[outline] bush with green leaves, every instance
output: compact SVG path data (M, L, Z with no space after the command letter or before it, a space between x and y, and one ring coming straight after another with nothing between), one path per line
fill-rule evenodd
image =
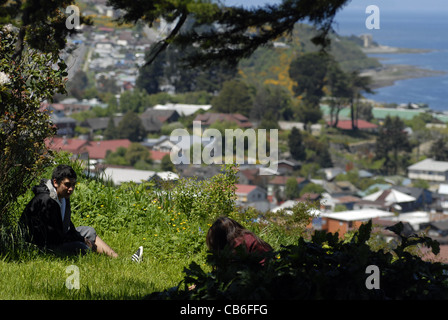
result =
M29 44L25 41L21 44L26 50L17 58L15 54L20 33L10 26L0 26L0 223L5 224L11 223L8 213L15 203L18 197L23 194L30 183L35 177L48 163L51 158L51 151L46 148L45 139L53 135L57 129L52 125L49 113L41 111L41 103L46 100L51 100L54 93L65 93L66 64L55 53L43 53L36 49L29 48Z
M322 299L398 299L448 299L447 265L427 262L409 252L409 248L416 245L430 246L435 254L439 251L438 243L429 238L414 235L407 237L400 234L403 226L400 222L391 228L401 239L401 243L392 252L374 251L368 245L373 223L370 221L359 228L350 241L342 241L337 233L316 232L309 242L301 236L296 244L282 247L281 250L269 253L264 266L260 265L259 258L239 253L231 255L228 250L218 254L209 254L208 261L213 267L213 272L207 272L194 262L185 271L185 277L177 288L147 295L147 299L187 299L192 300L215 299L249 300L254 299L309 299L313 300ZM368 285L370 273L367 268L372 265L379 269L378 288L372 288Z

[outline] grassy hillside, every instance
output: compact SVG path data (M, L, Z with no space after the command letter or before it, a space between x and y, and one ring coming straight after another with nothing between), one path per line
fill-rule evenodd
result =
M191 179L183 179L175 186L165 186L162 191L152 183L135 184L131 183L118 186L112 186L105 182L83 178L81 167L76 163L72 163L78 173L78 183L71 199L73 221L76 226L87 225L95 228L99 236L117 252L119 257L115 259L92 253L83 256L65 257L57 256L51 253L44 253L32 248L24 248L20 242L14 242L11 235L0 230L0 299L139 299L155 291L161 291L179 284L185 275L183 270L193 261L206 270L211 270L206 263L207 249L205 243L206 234L213 221L220 215L233 217L255 232L277 249L283 244L291 244L304 228L295 221L289 222L285 219L280 223L266 225L253 222L258 213L250 210L240 214L234 204L236 171L227 166L224 173L204 181L198 181ZM66 286L68 275L67 268L72 265L78 266L80 275L80 288L69 290ZM16 208L16 217L20 215L26 205L33 195L30 189L20 200ZM131 256L140 245L144 247L143 262L138 264L131 261ZM63 154L58 156L57 163L69 163L68 155ZM49 178L51 168L40 177ZM284 230L284 226L289 224L288 230Z

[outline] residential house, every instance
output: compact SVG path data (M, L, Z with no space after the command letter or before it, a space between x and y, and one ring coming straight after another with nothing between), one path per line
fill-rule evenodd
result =
M360 201L361 201L361 198L355 196L349 195L345 195L336 197L329 194L325 192L325 193L322 194L321 204L321 208L325 211L329 211L330 212L335 211L335 210L337 206L341 207L342 205L345 209L343 210L352 210L354 209L354 205Z
M176 165L176 169L180 176L187 178L193 178L199 180L203 180L208 179L220 173L222 168L220 165L209 165L205 166L199 165L193 165L184 164L180 165Z
M412 165L407 168L408 172L408 178L415 180L423 180L431 182L448 182L448 162L444 161L438 161L428 158L416 163Z
M175 110L164 110L151 108L147 108L140 116L141 119L145 119L152 118L157 120L161 123L170 123L178 121L180 117L179 113Z
M328 181L323 181L322 186L325 190L327 192L333 197L351 196L355 196L359 193L359 189L350 182L348 181L336 181L332 182Z
M320 170L324 173L326 181L331 181L335 179L338 175L343 174L347 173L346 172L344 169L337 167L333 167L335 168L325 168Z
M161 130L163 124L160 120L155 117L142 117L140 114L139 118L140 117L142 124L144 128L147 133L159 133Z
M58 151L66 151L78 156L82 159L87 160L87 159L94 160L104 160L108 151L112 152L116 151L118 147L122 147L127 148L131 145L131 141L127 139L108 140L98 141L93 141L78 139L71 139L56 137L46 140L47 147L53 150Z
M168 155L169 157L170 153L171 152L167 152L155 150L150 150L150 157L153 162L157 164L160 164L163 158L164 157Z
M442 220L432 221L425 223L421 224L422 229L427 230L427 235L433 239L443 243L446 244L448 243L448 219L444 219Z
M239 168L237 175L238 177L238 181L242 184L258 185L263 181L260 181L259 169L257 168L253 168L245 169Z
M415 198L415 202L414 209L429 209L429 208L433 202L432 192L426 189L422 188L403 186L393 186L392 188L408 195Z
M190 155L190 149L195 147L195 145L202 144L202 146L207 146L211 147L210 144L213 144L214 138L212 137L203 137L195 135L177 136L165 136L152 144L152 149L155 150L167 152L173 152L179 160L177 164L183 163L184 164L193 163L194 159ZM201 146L200 154L201 158L200 159L202 163L202 148Z
M79 102L75 99L66 99L58 103L53 103L43 102L41 105L41 110L47 110L59 116L66 116L76 113L90 110L92 106L86 103Z
M110 117L99 117L95 118L89 118L78 124L84 128L88 128L92 137L95 132L101 132L105 130L108 126L110 119ZM123 117L124 116L114 116L113 119L115 128L116 126L117 128L119 124Z
M334 233L338 232L339 236L343 237L345 233L349 231L358 229L362 224L372 219L382 217L390 217L394 215L394 213L381 210L377 209L365 208L366 209L355 210L351 210L339 212L331 213L320 213L319 219L312 222L318 224L318 228L326 231L330 233Z
M407 212L415 210L416 206L416 198L406 194L394 189L389 189L383 191L381 190L369 195L365 196L361 200L354 204L354 209L370 208L374 208L387 211L402 212Z
M292 210L291 209L300 202L303 202L300 200L287 200L281 204L272 208L271 211L272 213L276 213L280 211L280 210L284 210L284 212L291 215L292 214ZM309 213L314 216L319 216L321 212L318 210L313 208L309 208L310 212Z
M80 123L80 126L90 129L91 136L92 135L97 132L103 132L108 126L111 117L98 117L96 118L90 118ZM147 133L159 133L162 126L162 122L160 122L157 118L151 117L144 117L140 116L141 121L144 128ZM114 126L117 128L124 116L123 115L113 116Z
M167 104L165 105L156 105L152 108L155 110L173 110L177 112L180 116L187 116L191 115L200 110L208 111L211 107L211 105L202 105L180 104Z
M305 124L301 122L283 121L278 121L278 124L281 130L292 130L294 127L298 129L303 131L307 129L305 129ZM322 130L322 125L320 124L313 124L309 125L308 130L311 130L312 135L316 136L320 135L320 134Z
M171 141L171 137L169 136L162 136L154 142L155 143L149 142L152 144L151 149L160 151L169 152L171 151L176 144L174 141ZM181 149L177 148L179 149L175 151L179 151Z
M438 188L436 193L434 195L434 202L432 207L437 211L444 212L448 212L448 184L440 184Z
M80 156L84 155L85 158L87 158L87 152L84 147L88 144L88 140L76 139L71 139L64 137L54 137L44 140L47 148L58 152L61 151L65 151Z
M291 176L284 176L278 175L273 178L267 182L267 192L268 196L272 196L276 197L285 198L285 191L286 183L289 178L291 178ZM309 181L309 180L303 177L296 177L297 184L300 191L307 183L308 185Z
M84 147L88 154L90 160L105 160L108 151L114 152L120 147L127 148L131 145L131 141L127 139L117 139L113 140L91 141Z
M266 190L258 186L252 185L239 184L235 184L236 190L235 192L237 197L236 204L244 208L248 207L252 207L259 211L264 212L270 210L270 205L267 199L267 194Z
M207 127L218 121L219 122L231 122L235 123L238 127L243 129L248 128L252 128L253 124L249 120L248 118L240 114L236 113L229 114L225 113L206 113L197 115L193 121L198 121L201 123L201 127Z
M76 120L70 117L62 116L57 116L53 114L51 116L51 122L56 126L57 130L56 135L60 136L73 137L74 135L76 124Z
M372 132L376 132L378 128L378 125L369 122L361 119L357 119L359 120L355 120L355 126L359 129L357 130ZM339 120L337 124L337 128L343 130L353 130L352 121L350 120ZM333 124L329 121L327 123L330 127Z
M115 185L119 185L123 183L130 182L140 183L154 179L157 181L163 180L164 181L175 181L179 179L178 175L172 172L158 172L147 170L139 170L131 168L115 167L110 166L106 167L102 173L100 173L100 177L106 180L111 182Z
M425 231L426 227L426 224L434 220L440 220L441 215L439 216L431 214L427 212L421 211L411 211L413 212L399 213L395 213L394 216L387 217L375 219L374 218L373 223L378 225L389 226L394 225L400 222L404 224L408 224L411 228L413 233L419 232L421 231Z
M295 160L291 160L281 159L276 162L278 175L279 174L282 175L286 175L290 174L295 171L300 169L300 163Z
M321 202L320 201L322 198L322 194L316 193L309 193L307 192L303 194L298 198L298 201L305 202L309 202L314 203L317 201Z

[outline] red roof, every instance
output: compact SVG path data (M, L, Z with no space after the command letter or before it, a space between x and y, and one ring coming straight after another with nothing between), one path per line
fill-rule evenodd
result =
M114 152L120 147L128 148L131 144L131 141L127 139L119 139L115 140L92 141L90 141L86 148L90 159L105 159L108 150Z
M370 129L374 129L378 128L378 125L374 124L364 120L358 119L360 120L356 120L355 123L357 125L358 129L363 130ZM339 120L338 123L337 128L344 130L352 130L352 124L351 120ZM329 125L331 125L331 122L328 122Z
M169 155L170 153L171 152L167 152L155 150L151 150L150 153L150 158L153 160L162 160L162 159L165 155Z
M248 194L253 191L253 190L257 188L257 186L253 185L235 184L236 190L236 194Z
M275 176L275 177L267 183L271 184L282 185L286 185L287 180L292 177L288 176ZM296 180L298 184L299 184L305 181L306 179L302 177L297 177Z
M254 125L248 120L248 118L240 114L236 113L226 114L228 113L203 113L205 114L201 114L197 115L194 121L201 121L202 126L203 125L210 125L218 121L222 122L223 121L227 121L236 123L240 128L250 128Z
M48 148L57 151L66 151L74 154L78 154L82 152L81 150L83 146L85 146L88 142L87 140L75 139L68 139L60 137L54 137L50 139L46 139L45 143L47 147Z
M46 146L51 149L57 151L66 151L75 154L80 154L86 152L88 153L90 159L105 159L107 151L109 150L113 152L119 147L123 147L127 148L131 145L131 141L127 139L110 140L98 141L91 141L79 139L69 139L58 137L54 137L50 140L46 140Z

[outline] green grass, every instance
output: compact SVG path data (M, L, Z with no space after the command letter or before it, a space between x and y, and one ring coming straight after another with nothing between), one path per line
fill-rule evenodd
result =
M130 260L131 254L136 250L129 250L126 245L118 248L119 258L112 258L94 253L90 253L83 256L59 257L49 253L32 254L16 261L4 259L0 263L0 300L39 300L82 299L95 300L110 299L115 300L140 299L155 291L161 291L177 285L184 278L183 269L189 265L191 261L204 264L204 260L201 254L185 259L162 257L152 254L153 248L147 246L144 251L144 260L140 263L136 263ZM66 269L73 265L79 267L79 289L68 289L66 285L67 278L73 273ZM122 237L115 239L104 239L113 244L127 240Z

